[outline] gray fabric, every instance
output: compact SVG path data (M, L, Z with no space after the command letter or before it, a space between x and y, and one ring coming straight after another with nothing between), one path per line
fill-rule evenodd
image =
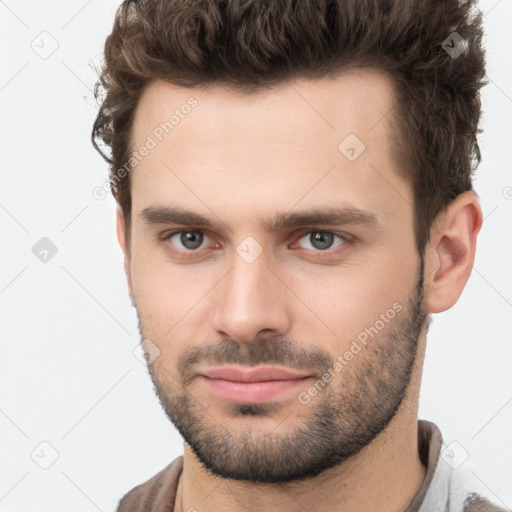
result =
M431 484L427 492L419 512L510 512L510 509L503 508L497 500L491 501L492 495L472 474L467 468L460 468L454 469L443 459L439 458Z

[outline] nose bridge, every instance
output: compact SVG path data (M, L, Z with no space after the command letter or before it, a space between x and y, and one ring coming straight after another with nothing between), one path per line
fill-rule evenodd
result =
M239 306L243 306L244 303L248 305L252 302L256 302L260 293L262 284L266 279L265 275L268 271L265 260L262 256L252 262L248 262L237 254L233 259L233 267L228 280L228 292ZM272 290L267 289L266 293Z
M237 341L245 341L253 339L263 330L270 330L274 335L288 329L288 316L286 308L273 273L267 268L268 260L262 252L255 257L254 247L246 246L242 243L237 249L237 253L233 255L232 268L218 286L214 301L213 327L216 331Z

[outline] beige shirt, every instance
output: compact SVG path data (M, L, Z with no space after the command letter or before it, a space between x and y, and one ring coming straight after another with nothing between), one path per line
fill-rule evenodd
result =
M435 424L425 420L418 420L418 441L419 453L421 461L426 468L426 473L423 483L412 501L404 512L510 512L505 508L501 508L472 488L466 473L458 469L454 469L440 456L443 443L441 432ZM183 467L183 456L179 456L165 468L144 483L135 487L122 498L116 512L174 512L178 483Z

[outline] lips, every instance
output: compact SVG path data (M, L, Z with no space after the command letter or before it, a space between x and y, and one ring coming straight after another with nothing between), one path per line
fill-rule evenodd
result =
M251 382L272 381L291 380L302 379L311 375L304 373L299 373L284 369L275 367L259 367L255 369L247 370L243 370L239 367L229 366L204 370L197 372L206 377L214 379L221 379L236 382L242 382L247 383Z
M212 393L218 397L232 402L257 403L263 403L279 397L284 398L292 398L292 392L303 385L313 376L277 367L260 367L249 370L243 370L239 367L230 366L218 368L208 368L200 371L200 379L208 392Z

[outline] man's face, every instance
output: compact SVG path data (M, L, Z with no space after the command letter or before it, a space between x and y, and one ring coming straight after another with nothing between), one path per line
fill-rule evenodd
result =
M155 81L146 89L138 105L134 123L134 149L149 146L150 151L131 173L132 213L128 277L143 339L150 340L150 373L163 408L201 463L220 477L263 482L281 482L313 476L355 454L387 426L396 413L408 385L424 316L422 262L415 249L411 187L397 174L389 146L390 129L385 117L394 103L392 84L384 75L369 70L332 79L301 80L248 96L217 86L206 89L186 89ZM246 371L264 367L292 371L295 380L275 374L255 376L268 382L251 384L229 381L234 377L210 373L218 368ZM177 108L172 127L161 128ZM175 209L189 212L178 218Z

